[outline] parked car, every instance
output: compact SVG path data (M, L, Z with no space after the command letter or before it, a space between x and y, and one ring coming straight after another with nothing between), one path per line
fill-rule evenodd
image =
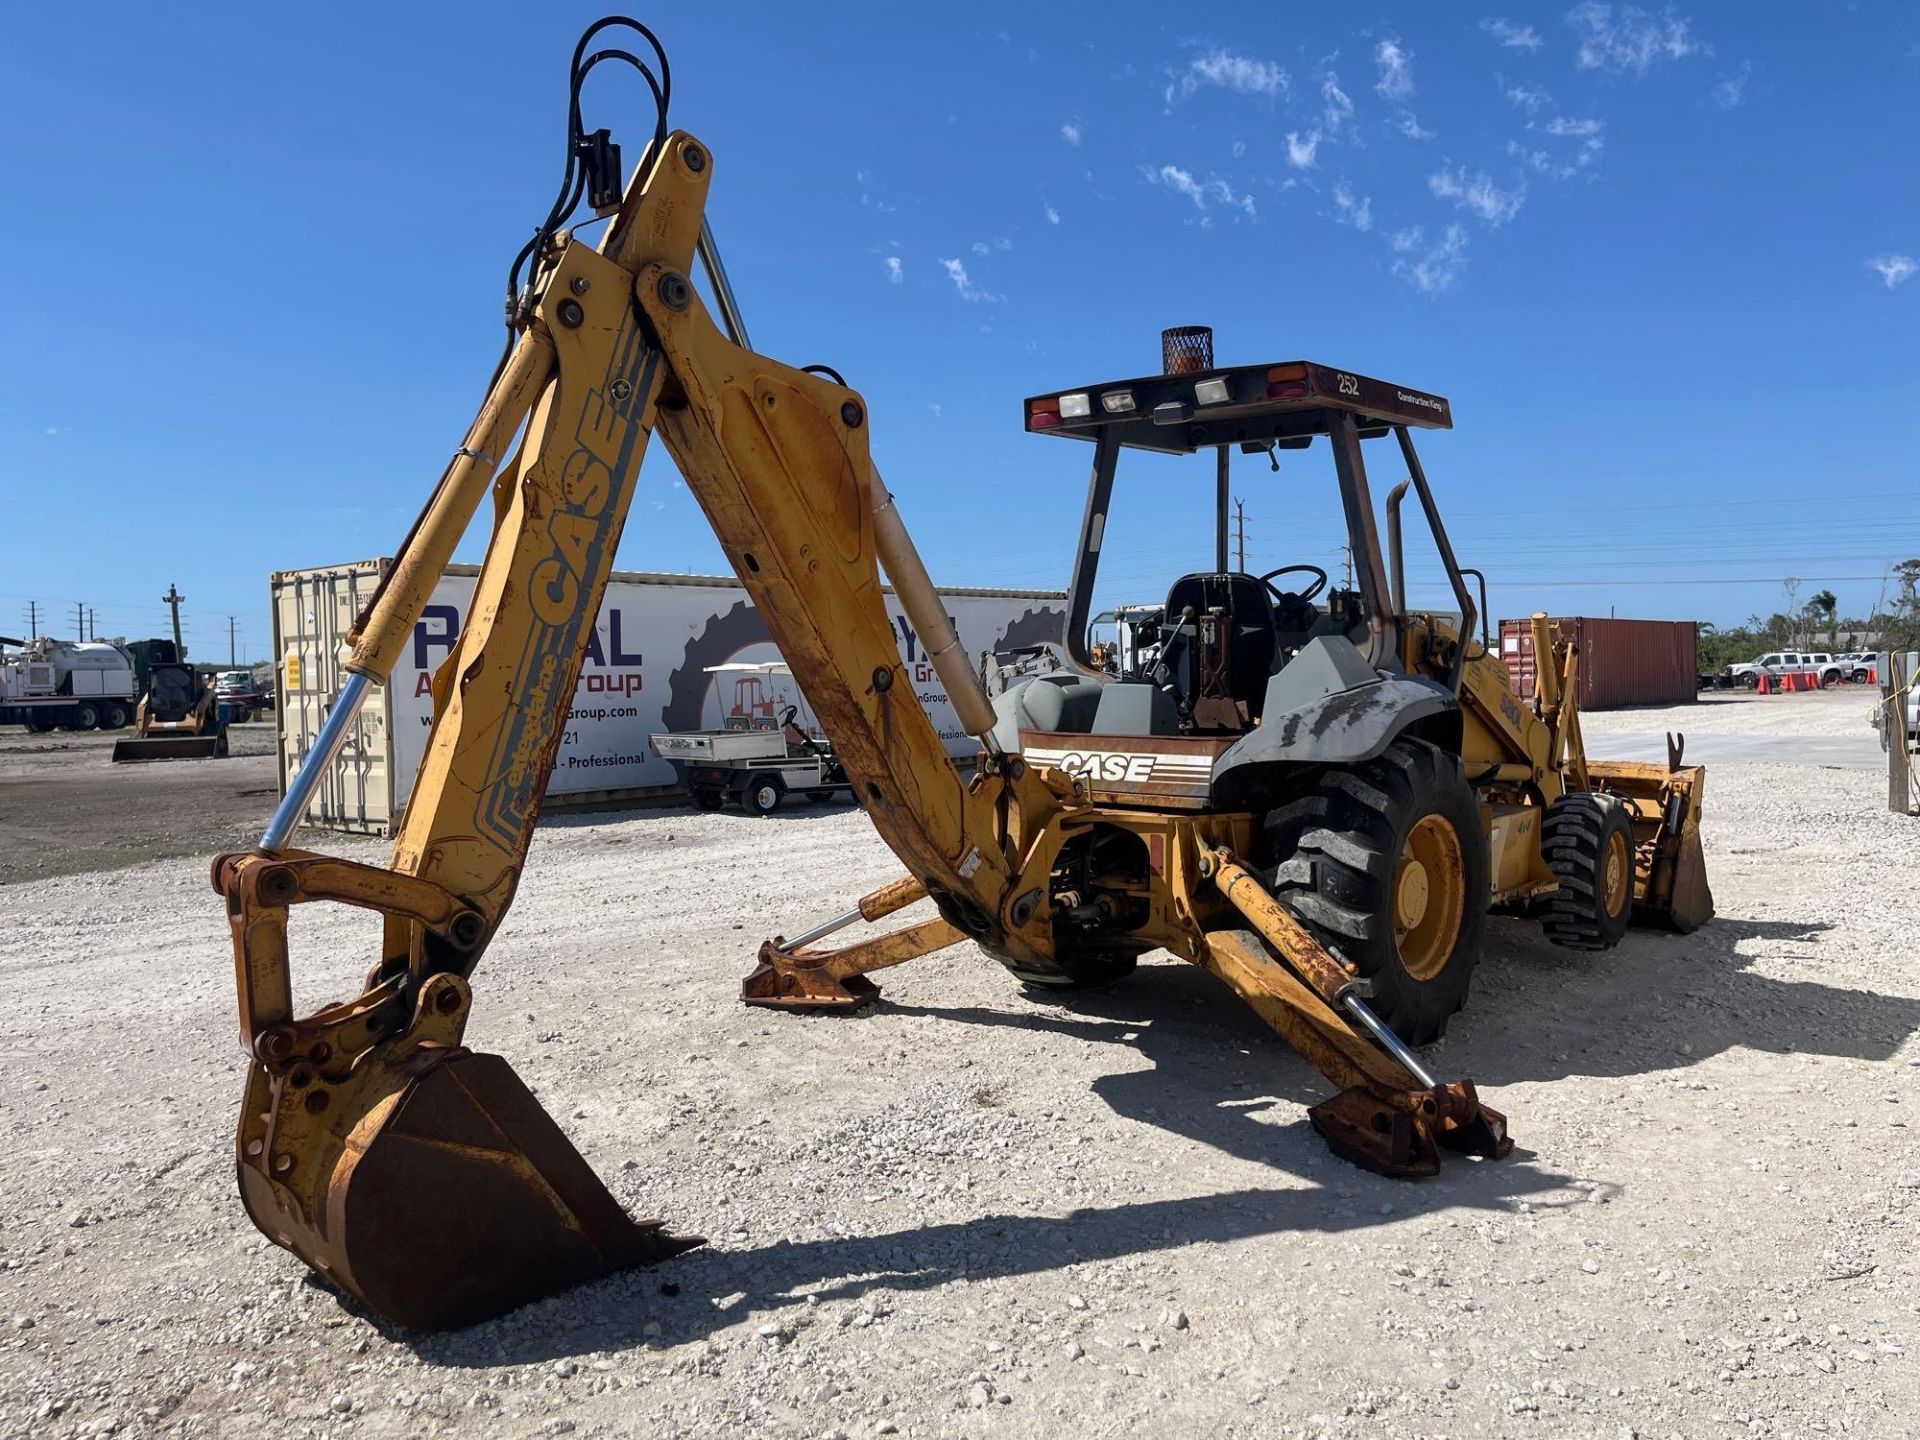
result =
M1755 689L1762 672L1774 680L1788 674L1813 675L1821 686L1836 683L1850 675L1831 654L1820 652L1782 651L1766 653L1749 662L1742 662L1729 665L1726 672L1731 682Z
M1905 688L1904 703L1908 748L1912 751L1920 751L1920 686L1909 685ZM1889 708L1884 698L1872 710L1872 722L1878 732L1883 751L1889 748L1890 741L1887 722ZM1904 668L1908 674L1920 673L1920 652L1907 652ZM1880 679L1883 698L1887 688L1888 677L1882 673Z
M1866 683L1876 664L1877 656L1872 652L1849 652L1834 657L1834 663L1842 669L1848 679L1855 683Z
M274 708L274 696L260 687L256 682L252 672L247 670L232 670L218 673L215 682L216 704L227 707L230 721L234 723L244 723L253 719L256 713Z

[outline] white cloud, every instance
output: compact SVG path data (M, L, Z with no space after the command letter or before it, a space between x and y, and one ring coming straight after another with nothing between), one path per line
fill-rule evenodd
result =
M1368 232L1372 226L1371 203L1368 197L1356 197L1345 181L1336 183L1333 192L1333 201L1336 213L1335 218L1341 223L1347 224L1362 232Z
M1541 88L1522 84L1505 88L1505 96L1511 104L1531 115L1552 103L1550 94Z
M1555 117L1546 124L1545 129L1549 135L1568 137L1585 137L1599 134L1604 128L1604 122L1596 119L1581 119L1565 117Z
M1427 141L1435 138L1436 132L1422 127L1414 113L1406 112L1399 117L1395 127L1403 136L1418 141Z
M963 262L957 258L948 258L941 261L961 298L970 303L1001 303L1004 297L986 291L971 279Z
M902 284L904 279L902 259L898 256L890 256L885 258L884 264L887 277L890 283L896 285Z
M1288 132L1285 138L1289 164L1298 169L1312 169L1316 163L1316 152L1322 138L1320 130L1315 129L1303 137L1296 132Z
M44 428L43 434L48 437L54 437L61 433L60 427L49 426ZM1897 282L1889 281L1890 285Z
M1888 289L1892 289L1903 283L1920 269L1920 263L1912 257L1902 254L1888 254L1873 258L1868 263L1871 268L1879 273Z
M1071 146L1078 147L1082 141L1082 130L1080 124L1076 121L1062 123L1060 130L1061 137Z
M1392 248L1402 256L1393 263L1393 273L1424 293L1433 294L1448 290L1455 282L1465 265L1466 233L1460 225L1449 225L1435 244L1426 247L1421 230L1417 227L1397 232L1391 242Z
M1227 183L1218 179L1196 180L1192 173L1175 165L1167 164L1156 168L1143 166L1142 173L1149 183L1162 186L1191 200L1198 209L1205 212L1217 203L1250 216L1255 214L1255 203L1250 195L1236 193Z
M1380 73L1375 89L1377 93L1391 100L1405 100L1413 95L1415 88L1411 71L1412 53L1395 38L1390 37L1379 41L1374 53Z
M1566 19L1579 35L1576 67L1644 75L1659 60L1679 60L1700 52L1703 47L1691 36L1689 20L1669 13L1658 19L1630 4L1616 6L1595 0L1584 0L1568 13Z
M1503 47L1530 52L1540 49L1544 42L1532 26L1515 24L1503 18L1489 18L1481 20L1479 28Z
M1473 212L1489 224L1497 226L1511 220L1521 207L1525 194L1524 185L1511 190L1501 190L1484 170L1469 176L1464 166L1449 170L1444 168L1432 174L1428 181L1430 191L1438 198L1451 200Z
M1061 217L1058 211L1048 203L1044 208L1045 217L1050 225L1060 225Z
M1323 104L1322 126L1329 134L1337 134L1342 124L1354 114L1354 104L1341 88L1335 75L1330 72L1325 75L1321 88Z
M1720 108L1727 110L1737 109L1744 105L1746 88L1751 72L1751 62L1744 63L1738 72L1723 77L1709 92L1710 99Z
M1285 96L1291 84L1286 70L1275 63L1216 48L1193 59L1180 82L1181 93L1189 94L1206 85L1223 88L1237 93L1275 98Z
M972 243L970 247L973 254L980 257L985 257L995 252L1007 252L1013 248L1013 242L1009 239L1002 237L997 237L990 241L977 241Z

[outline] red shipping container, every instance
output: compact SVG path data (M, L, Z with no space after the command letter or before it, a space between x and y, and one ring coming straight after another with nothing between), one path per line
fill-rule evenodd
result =
M1637 705L1692 702L1698 691L1696 622L1588 617L1555 617L1549 621L1557 637L1572 639L1578 648L1577 686L1579 710L1593 711ZM1518 697L1531 701L1536 681L1531 619L1503 619L1500 624L1500 651Z

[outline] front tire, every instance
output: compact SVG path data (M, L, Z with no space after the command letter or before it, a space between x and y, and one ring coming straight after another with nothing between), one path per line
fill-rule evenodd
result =
M1550 943L1566 948L1590 951L1608 950L1619 942L1629 926L1633 906L1635 849L1631 816L1624 803L1612 796L1583 792L1564 795L1548 807L1542 828L1542 848L1560 887L1550 896L1542 927Z
M1306 793L1270 812L1264 824L1271 890L1319 940L1373 984L1372 1007L1402 1040L1415 1045L1438 1039L1467 997L1490 895L1489 858L1477 803L1455 757L1426 742L1403 737L1373 762L1322 771Z

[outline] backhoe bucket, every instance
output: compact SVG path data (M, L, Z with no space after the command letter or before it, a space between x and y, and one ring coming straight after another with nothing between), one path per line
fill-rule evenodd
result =
M253 1066L239 1141L239 1181L249 1213L258 1227L391 1323L420 1330L467 1326L617 1270L670 1258L701 1243L631 1219L504 1059L455 1047L420 1045L350 1081L328 1116L328 1086L298 1065L277 1080L261 1064ZM329 1134L313 1159L296 1159L297 1137L276 1140L276 1130L316 1116Z
M177 735L162 734L116 740L111 757L112 762L225 758L228 754L228 741L224 729L214 735L181 734Z

